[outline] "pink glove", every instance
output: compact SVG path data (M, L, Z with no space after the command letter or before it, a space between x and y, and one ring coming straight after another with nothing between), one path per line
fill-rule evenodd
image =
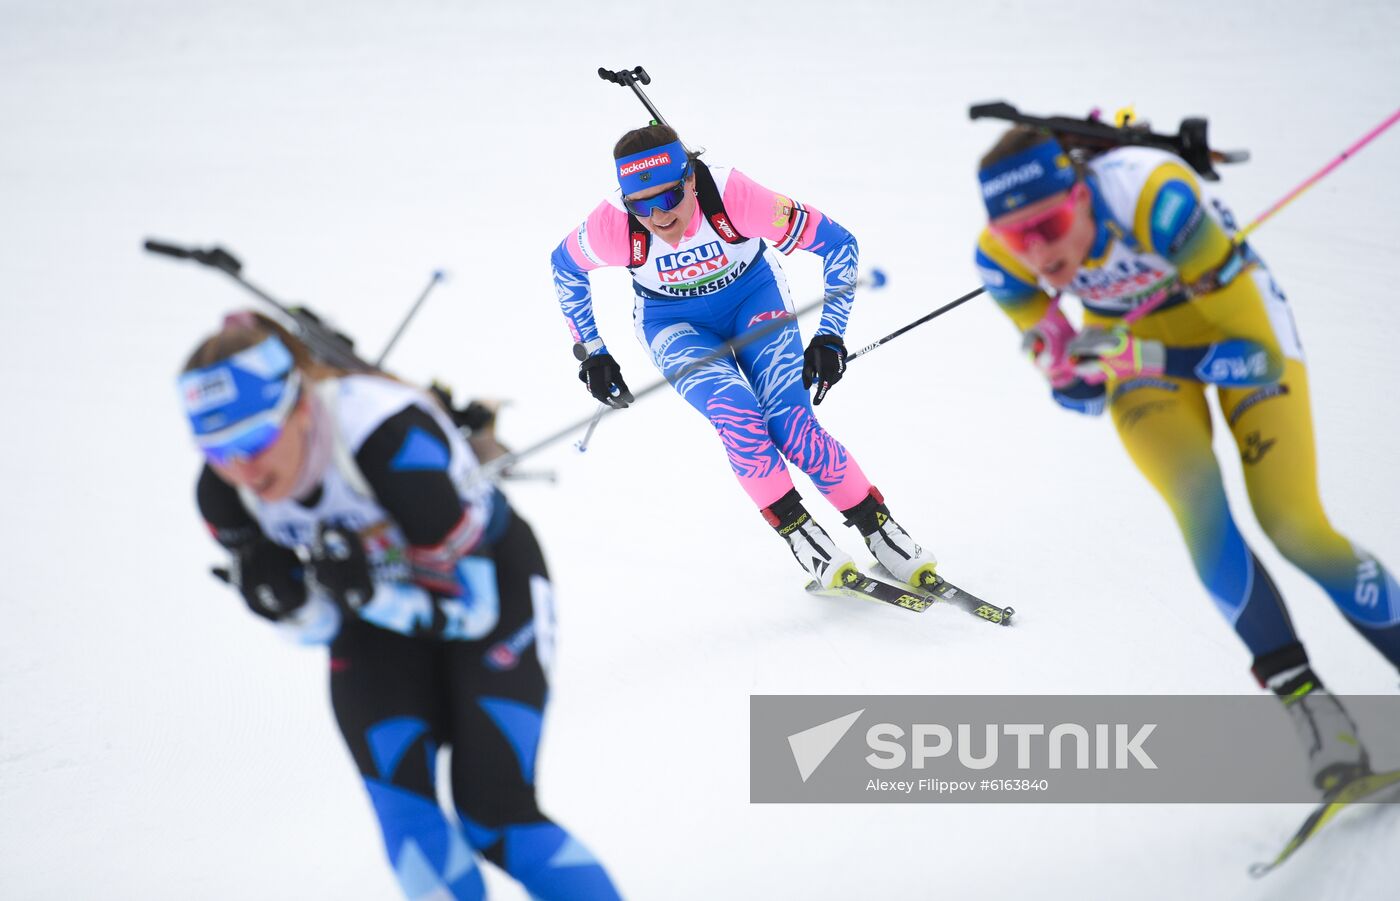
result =
M1022 349L1030 354L1032 361L1046 376L1053 388L1062 388L1073 382L1076 377L1073 366L1068 356L1068 348L1077 331L1057 305L1052 305L1041 320L1023 334Z
M1163 373L1166 360L1165 346L1159 341L1135 338L1124 328L1103 329L1091 326L1070 341L1067 351L1072 373L1091 385L1100 384L1111 379L1121 379L1136 376L1157 376Z

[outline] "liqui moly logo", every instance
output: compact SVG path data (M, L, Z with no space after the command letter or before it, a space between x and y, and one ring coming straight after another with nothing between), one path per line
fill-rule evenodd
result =
M669 152L663 152L652 156L630 162L619 167L619 176L626 176L659 166L669 165L672 161Z
M719 242L712 242L695 249L664 255L657 258L657 268L659 280L664 284L669 284L692 281L728 268L730 264Z

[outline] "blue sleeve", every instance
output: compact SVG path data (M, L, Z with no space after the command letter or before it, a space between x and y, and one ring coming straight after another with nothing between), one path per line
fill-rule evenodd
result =
M589 354L606 353L607 349L598 332L593 309L589 275L573 261L566 247L567 239L557 246L551 257L553 277L559 303L575 342L584 344Z
M1161 185L1152 206L1149 223L1151 245L1154 251L1169 260L1177 262L1205 220L1205 213L1195 191L1192 186L1178 179L1170 179Z
M1169 376L1227 387L1242 387L1269 384L1279 380L1283 373L1283 361L1279 353L1257 342L1245 339L1229 339L1211 345L1167 348L1164 372Z
M840 224L824 214L815 230L810 250L822 256L824 276L824 308L816 333L844 336L853 304L859 265L859 251L856 239Z

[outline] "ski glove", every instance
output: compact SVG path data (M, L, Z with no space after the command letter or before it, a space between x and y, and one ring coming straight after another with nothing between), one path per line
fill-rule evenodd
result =
M1069 343L1067 350L1073 373L1090 385L1101 384L1112 378L1119 379L1142 375L1157 376L1163 373L1166 361L1166 347L1159 341L1136 338L1123 328L1106 329L1092 327L1084 330Z
M454 425L473 433L488 429L495 424L496 405L475 399L469 401L464 407L456 407L451 387L434 380L429 389L430 392L448 414Z
M273 621L279 621L293 614L307 602L307 588L305 583L302 563L294 551L271 541L264 536L259 536L256 540L237 549L226 574L216 571L219 576L238 588L250 610L257 615Z
M814 383L818 387L813 399L813 405L820 405L831 386L839 382L845 371L847 352L843 339L839 335L819 334L813 337L804 354L803 379L804 389L810 389Z
M621 409L626 408L634 399L621 375L620 367L610 353L601 353L589 356L580 363L579 377L585 384L592 396L600 402L614 408Z
M1052 387L1057 389L1068 385L1075 381L1075 374L1067 354L1068 345L1076 336L1076 330L1057 305L1050 307L1042 319L1022 335L1022 350L1028 353L1032 361L1048 379Z
M318 586L337 603L351 610L356 610L370 600L375 593L369 561L363 544L357 532L342 526L323 526L318 541L311 554L311 577Z
M1104 383L1090 384L1079 378L1072 377L1069 383L1052 388L1052 398L1062 407L1084 415L1095 416L1102 414L1107 406L1107 389Z

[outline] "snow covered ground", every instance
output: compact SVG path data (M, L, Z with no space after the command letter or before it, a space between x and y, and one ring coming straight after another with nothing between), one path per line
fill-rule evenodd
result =
M647 65L661 111L711 157L835 214L893 281L859 298L849 340L860 346L975 286L969 251L980 217L974 162L999 129L966 120L968 103L1004 97L1030 111L1071 113L1130 104L1163 129L1208 114L1216 146L1250 148L1254 162L1227 170L1223 193L1248 220L1395 109L1400 94L1400 6L1377 0L1326 10L1318 3L909 3L515 4L134 0L118 3L0 0L0 384L5 385L0 646L0 898L396 898L371 813L329 714L322 652L286 646L205 573L217 556L191 504L196 463L176 404L172 378L192 344L247 297L218 275L141 254L143 237L225 245L245 260L247 277L282 298L310 302L376 350L435 267L452 272L391 359L405 377L443 377L469 393L511 397L503 435L520 445L590 411L555 303L545 257L610 186L610 143L645 118L629 93L597 80L595 68ZM1247 656L1198 585L1168 513L1119 448L1108 421L1077 419L1054 408L994 306L979 300L858 362L821 410L912 529L935 548L952 578L1021 612L1015 629L997 629L948 609L922 615L807 598L791 561L734 483L705 422L669 394L605 421L584 458L563 447L539 457L562 481L509 489L544 541L560 594L561 648L541 765L544 804L600 854L630 898L1391 898L1400 875L1400 810L1374 809L1259 883L1244 874L1297 823L1298 806L751 806L748 802L747 696L754 693L1231 693L1252 691ZM1394 420L1400 310L1390 277L1400 265L1400 131L1384 137L1259 231L1255 242L1290 295L1312 367L1323 491L1335 522L1392 566L1400 566L1400 431ZM1392 693L1396 675L1259 535L1230 470L1235 512L1283 590L1320 671L1339 692ZM635 387L653 376L630 330L626 276L613 270L594 278L602 329ZM820 292L818 260L799 253L786 267L799 302ZM493 872L496 897L520 896Z

